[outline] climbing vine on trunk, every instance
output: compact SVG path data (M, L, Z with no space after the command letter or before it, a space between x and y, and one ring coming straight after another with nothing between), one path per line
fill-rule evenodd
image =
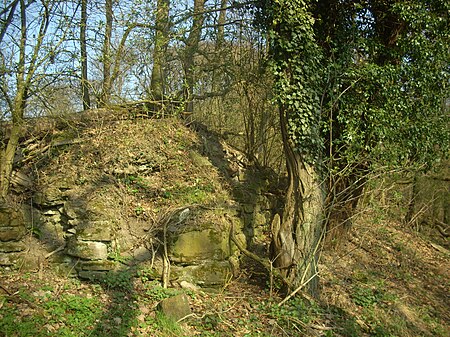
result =
M272 230L272 251L275 266L281 270L293 289L305 285L311 294L317 294L317 259L320 241L323 231L324 202L321 177L321 160L323 147L319 132L320 120L320 102L319 95L321 86L320 67L321 56L318 50L313 31L314 20L309 10L308 2L300 0L286 1L273 1L268 9L271 22L269 33L272 63L271 67L275 80L276 100L279 106L281 126L289 183L283 212L279 223L274 223Z

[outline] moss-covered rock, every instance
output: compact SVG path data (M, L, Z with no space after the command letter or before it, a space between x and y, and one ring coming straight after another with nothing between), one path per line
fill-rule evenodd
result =
M19 210L16 209L12 207L2 206L4 207L0 207L0 227L17 227L24 226L24 220L23 213Z
M224 260L228 258L230 254L229 242L227 233L217 231L216 229L206 229L204 230L187 232L178 234L169 250L170 258L173 262L180 263L195 263L204 260Z
M172 266L171 271L171 276L178 281L185 281L204 287L215 287L224 285L229 280L232 275L232 269L230 263L227 261L203 261L203 263L199 265L179 266Z
M117 265L114 261L106 260L102 260L98 261L83 261L79 262L76 266L77 270L82 271L80 270L93 271L108 271L113 270L115 269Z
M101 241L108 242L112 240L113 224L109 221L91 221L83 226L83 227L77 230L77 236L79 240L86 241Z
M24 226L17 226L15 227L0 227L0 241L17 241L21 240L24 236L26 232L26 231Z
M83 259L90 260L106 260L108 256L108 251L107 246L105 243L94 241L81 241L71 238L68 243L66 252L70 255L76 257Z
M177 321L191 314L191 310L189 302L189 297L185 294L181 294L165 299L160 302L158 306L158 310L164 314L167 317L176 321Z

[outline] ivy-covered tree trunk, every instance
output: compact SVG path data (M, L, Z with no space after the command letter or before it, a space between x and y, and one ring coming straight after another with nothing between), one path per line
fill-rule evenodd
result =
M322 97L323 138L325 142L325 161L328 167L327 226L327 242L338 243L348 235L360 197L364 191L364 186L376 169L378 175L387 169L429 169L431 164L444 154L448 148L448 115L441 107L441 99L448 96L448 62L449 56L448 41L448 11L450 7L448 1L415 1L379 0L345 2L334 0L318 1L314 6L315 17L319 19L314 24L317 40L323 51L326 83Z
M289 184L287 189L282 217L279 226L273 225L273 242L274 264L290 283L291 287L298 288L304 284L309 294L318 295L318 272L317 259L320 248L320 243L323 233L324 200L320 173L317 167L308 163L299 152L290 138L287 130L288 126L287 122L289 111L282 107L280 113L283 140Z
M321 175L322 142L320 138L320 102L319 98L320 86L320 57L312 28L313 22L307 1L298 0L292 1L285 0L281 1L273 1L270 8L272 24L270 33L271 41L272 70L275 77L275 91L280 111L280 122L289 182L283 211L280 223L274 222L272 229L273 240L272 249L274 263L289 283L290 290L305 287L310 294L317 295L318 290L317 263L320 242L323 232L324 208L324 198Z

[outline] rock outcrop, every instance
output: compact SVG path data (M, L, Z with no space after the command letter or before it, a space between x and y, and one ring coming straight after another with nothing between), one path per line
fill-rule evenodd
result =
M17 262L21 252L25 250L26 246L22 240L27 232L24 221L23 213L18 209L10 206L2 205L0 208L0 265L9 266L13 265Z
M82 278L96 278L108 272L146 263L155 277L162 277L165 258L170 262L170 282L184 282L203 287L215 287L224 285L238 269L239 253L229 237L232 225L240 241L251 245L255 236L263 233L271 219L272 202L264 193L264 184L242 165L244 155L234 153L230 147L223 150L224 144L205 145L214 149L208 153L197 135L176 120L119 121L109 120L105 125L96 123L76 129L52 129L53 138L37 138L33 151L22 149L24 153L37 153L16 171L21 173L15 190L30 197L22 204L22 210L0 209L0 264L11 265L17 260L17 253L26 249L22 238L29 231L49 250L47 256L59 257L65 263ZM39 166L38 174L26 176L25 172L31 172ZM254 186L244 193L244 183ZM236 167L240 174L235 176L230 167Z

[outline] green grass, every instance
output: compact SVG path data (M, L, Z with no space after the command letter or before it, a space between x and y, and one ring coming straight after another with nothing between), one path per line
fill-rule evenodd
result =
M176 337L181 336L183 331L180 325L174 320L170 318L159 312L157 312L155 317L149 317L146 321L147 326L152 328L154 331L158 331L160 336L172 336Z
M41 336L89 336L96 324L96 320L101 314L101 306L98 300L94 298L88 298L75 295L62 295L58 298L52 299L47 296L39 300L31 298L31 294L27 294L26 299L21 295L22 301L11 301L4 303L1 313L0 326L0 333L6 336L15 336L19 337L26 336L40 337ZM28 314L27 306L33 309L32 314Z

